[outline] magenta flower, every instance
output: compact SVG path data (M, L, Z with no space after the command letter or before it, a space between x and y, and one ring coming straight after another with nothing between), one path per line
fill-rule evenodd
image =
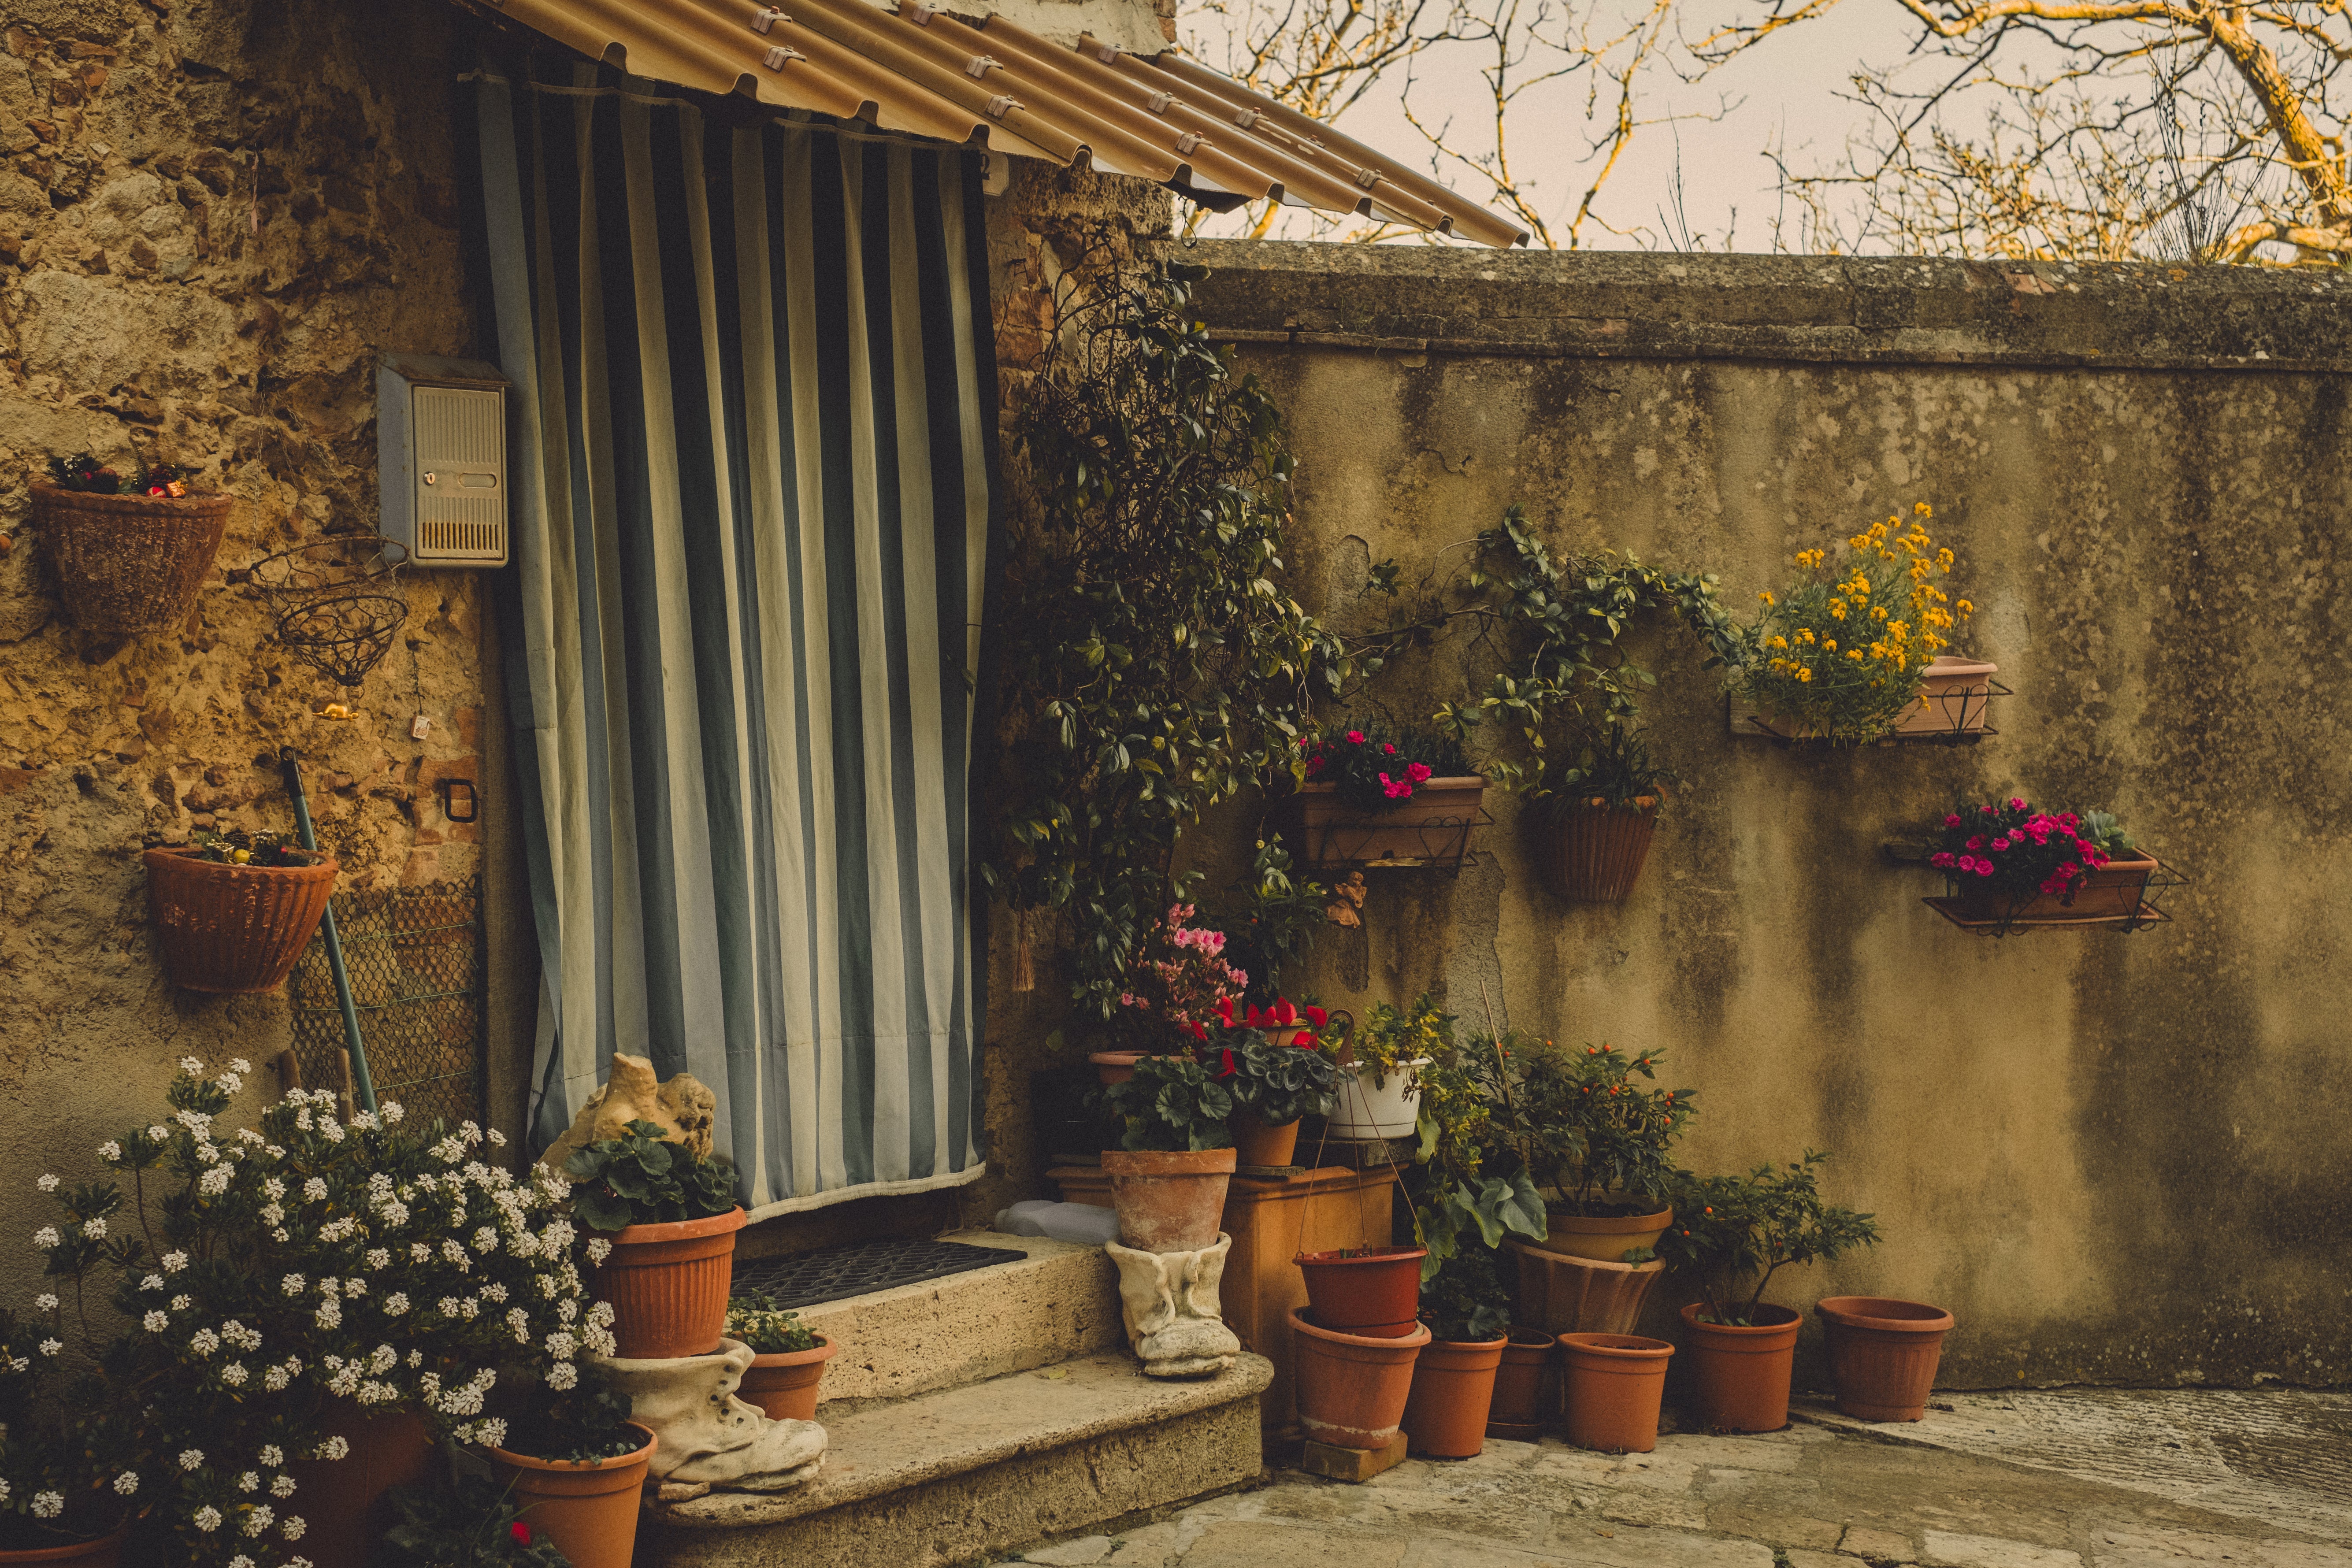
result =
M1360 730L1352 730L1346 732L1345 738L1349 743L1360 745L1365 742L1366 737Z
M1409 781L1414 784L1423 782L1431 776L1432 771L1428 765L1418 763L1413 763L1407 765L1406 774Z
M1961 825L1963 818L1956 813L1948 815L1944 824L1948 827L1956 827Z

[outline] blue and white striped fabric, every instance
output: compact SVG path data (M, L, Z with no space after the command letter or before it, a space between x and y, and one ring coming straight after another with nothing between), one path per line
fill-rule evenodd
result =
M856 1197L957 1184L980 1175L975 1065L984 978L972 939L967 773L991 522L994 389L977 156L964 151L758 120L726 129L688 100L625 91L610 74L568 86L481 79L478 126L499 351L514 385L510 509L520 588L519 668L509 670L543 979L530 1135L541 1147L567 1125L616 1050L648 1055L662 1076L688 1070L718 1094L718 1133L753 1217Z

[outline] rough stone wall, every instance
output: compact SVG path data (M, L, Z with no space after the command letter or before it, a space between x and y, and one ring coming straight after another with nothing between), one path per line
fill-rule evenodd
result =
M475 829L446 823L431 785L438 773L474 778L483 711L481 575L409 574L405 633L356 697L333 688L274 643L266 609L234 570L300 540L376 526L373 359L382 351L466 354L472 323L459 253L450 108L458 13L444 0L397 0L361 6L261 0L0 0L0 531L14 536L0 570L0 1086L16 1126L37 1130L38 1164L79 1180L91 1145L152 1108L179 1057L269 1061L289 1039L287 996L219 998L173 989L161 973L146 910L141 840L212 826L291 828L275 758L285 744L310 757L311 809L351 887L464 875L476 868ZM110 650L69 626L43 573L26 483L53 455L87 449L118 462L173 461L236 498L217 562L184 626ZM31 1188L0 1187L0 1234L21 1237L35 1224ZM358 712L348 724L312 716L338 698ZM247 1093L275 1092L275 1076L262 1071ZM422 742L408 734L419 711L433 726Z
M1678 640L1644 643L1664 682L1646 709L1660 759L1685 776L1635 893L1622 908L1563 904L1538 884L1512 800L1490 790L1480 864L1461 873L1371 871L1370 986L1351 989L1327 939L1296 985L1349 1006L1434 986L1454 1012L1483 1023L1482 982L1506 1026L1665 1052L1667 1079L1699 1091L1687 1162L1715 1171L1831 1149L1830 1194L1880 1215L1885 1243L1848 1263L1782 1276L1773 1295L1797 1306L1838 1291L1931 1299L1958 1314L1944 1367L1955 1384L2352 1381L2352 1128L2341 1112L2352 1088L2352 802L2343 784L2352 727L2352 503L2342 457L2352 433L2352 285L2235 268L2053 268L1682 257L1556 258L1402 247L1370 252L1239 244L1203 245L1202 314L1277 391L1301 461L1295 579L1313 604L1343 616L1370 562L1395 556L1412 574L1520 501L1554 550L1630 549L1646 562L1718 570L1737 614L1792 575L1789 556L1927 499L1979 612L1965 640L2014 688L1982 745L1800 752L1729 735L1721 688ZM1920 904L1940 884L1880 857L1965 796L2015 791L2053 805L2105 803L2195 880L2170 901L2175 922L2137 934L2047 932L1995 942L1962 934ZM1405 713L1469 675L1454 643L1381 691Z

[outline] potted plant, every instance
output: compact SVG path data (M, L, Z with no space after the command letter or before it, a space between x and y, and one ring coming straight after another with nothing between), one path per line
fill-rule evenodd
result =
M1303 780L1282 806L1298 862L1312 868L1459 861L1466 855L1472 828L1483 822L1484 777L1472 767L1457 739L1428 730L1367 720L1346 721L1299 738Z
M1386 1002L1377 1003L1360 1024L1340 1034L1335 1048L1340 1069L1338 1104L1327 1118L1327 1132L1331 1137L1348 1139L1399 1138L1412 1134L1420 1121L1418 1072L1450 1047L1452 1020L1425 993L1405 1010Z
M1929 846L1928 863L1947 876L1948 900L1963 923L2007 928L2018 925L2140 920L2147 889L2160 863L2138 847L2113 815L2098 808L2048 814L2012 795L2005 800L1961 805L1947 815Z
M733 1168L723 1156L699 1156L681 1142L664 1141L659 1124L633 1119L619 1137L594 1141L575 1150L564 1162L562 1173L572 1183L573 1213L581 1223L610 1241L595 1275L595 1294L613 1307L616 1356L634 1359L667 1359L705 1354L717 1349L724 1330L736 1237L746 1218L733 1197Z
M1483 1450L1498 1369L1507 1342L1508 1299L1496 1268L1494 1252L1482 1245L1460 1247L1421 1286L1420 1314L1433 1337L1415 1360L1403 1424L1413 1451L1442 1458L1469 1458Z
M512 1491L520 1521L549 1542L572 1568L630 1568L642 1492L657 1441L650 1428L630 1419L631 1402L592 1363L571 1386L560 1390L542 1386L525 1400L511 1403L503 1439L488 1452L499 1480Z
M1155 1253L1200 1250L1215 1243L1229 1180L1237 1163L1230 1124L1235 1104L1230 1089L1202 1063L1189 1056L1145 1057L1129 1078L1099 1090L1105 1106L1120 1124L1122 1148L1101 1152L1124 1246Z
M1433 1335L1428 1326L1412 1322L1405 1333L1385 1336L1347 1332L1322 1326L1312 1305L1292 1308L1289 1316L1293 1337L1295 1393L1300 1425L1308 1438L1335 1447L1375 1451L1387 1447L1397 1436L1412 1389L1413 1363Z
M1234 1135L1239 1164L1278 1167L1291 1164L1302 1116L1328 1114L1336 1105L1339 1068L1318 1048L1316 1036L1297 1028L1283 1029L1287 1039L1246 1026L1223 1037L1220 1061L1231 1070L1220 1075L1234 1101Z
M99 1369L72 1373L60 1359L69 1334L88 1340L86 1315L78 1311L69 1326L58 1295L46 1290L36 1298L37 1318L0 1310L0 1563L32 1563L71 1564L78 1568L114 1568L121 1559L128 1520L142 1479L131 1428L134 1415L121 1386ZM64 1232L53 1230L58 1240L46 1250L54 1265L76 1249ZM109 1357L104 1343L85 1343L83 1350L94 1368L103 1368Z
M1581 902L1621 902L1629 896L1643 868L1669 782L1679 782L1672 773L1652 762L1643 732L1627 722L1611 719L1589 726L1526 793L1538 807L1532 816L1538 836L1537 865L1546 885L1557 897Z
M1577 1332L1561 1335L1564 1435L1572 1446L1602 1451L1644 1453L1654 1450L1665 1375L1674 1347L1668 1342L1629 1334Z
M571 1568L547 1534L522 1515L523 1501L512 1489L475 1475L457 1474L432 1484L398 1489L388 1497L395 1521L367 1560L368 1568Z
M1825 549L1801 551L1793 560L1808 575L1780 594L1762 592L1763 613L1746 633L1747 654L1734 679L1736 691L1755 706L1758 727L1779 737L1861 745L1903 732L1982 732L1993 665L1938 659L1952 630L1974 610L1968 599L1953 600L1937 583L1955 564L1952 551L1936 546L1926 527L1933 510L1922 501L1907 529L1894 516L1847 539L1844 555L1831 571Z
M1567 1047L1519 1035L1508 1044L1513 1070L1505 1121L1494 1132L1498 1162L1513 1158L1546 1194L1549 1220L1545 1248L1569 1257L1624 1263L1632 1253L1646 1256L1674 1218L1668 1201L1672 1145L1694 1115L1692 1091L1655 1088L1657 1052L1629 1054L1609 1045Z
M1717 1432L1772 1432L1785 1426L1800 1313L1761 1299L1774 1274L1786 1266L1832 1261L1879 1239L1873 1215L1822 1203L1814 1169L1828 1156L1809 1150L1801 1160L1781 1166L1761 1165L1745 1175L1686 1177L1675 1201L1678 1219L1658 1241L1659 1257L1696 1283L1701 1299L1681 1309L1696 1403L1706 1427Z
M1224 961L1225 934L1193 924L1196 908L1181 902L1171 906L1142 942L1112 1019L1113 1037L1122 1047L1089 1053L1105 1087L1126 1080L1145 1056L1189 1053L1207 1037L1209 1023L1221 1019L1230 1027L1232 1005L1247 985L1249 976Z
M836 1353L838 1344L801 1323L797 1313L779 1308L767 1293L755 1290L738 1295L730 1300L726 1333L754 1352L753 1363L742 1376L738 1394L775 1419L814 1420L824 1364Z
M174 985L219 994L269 992L282 984L325 913L340 868L331 856L302 849L285 834L232 831L205 834L192 845L153 846L144 851L150 898L166 969Z
M98 636L122 638L164 629L184 621L220 546L232 498L225 494L193 494L182 469L157 464L132 479L84 454L52 459L50 479L32 483L33 515L68 611L79 626Z
M1955 1321L1951 1313L1931 1304L1888 1298L1839 1297L1817 1301L1814 1311L1822 1320L1838 1408L1847 1415L1874 1422L1921 1421L1939 1362L1941 1345Z

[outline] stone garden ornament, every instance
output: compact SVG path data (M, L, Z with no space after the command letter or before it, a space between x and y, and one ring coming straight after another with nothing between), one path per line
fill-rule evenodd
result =
M1223 1321L1219 1288L1233 1238L1222 1232L1213 1246L1192 1251L1153 1253L1107 1242L1104 1248L1118 1268L1122 1316L1131 1349L1142 1360L1147 1376L1168 1378L1211 1376L1234 1365L1242 1348L1238 1338Z
M821 1467L828 1441L824 1426L814 1421L773 1419L737 1396L737 1389L755 1353L743 1342L729 1339L712 1354L670 1359L613 1359L603 1363L633 1403L633 1418L651 1428L659 1439L650 1468L662 1502L684 1501L716 1489L770 1492L789 1489L814 1478Z

